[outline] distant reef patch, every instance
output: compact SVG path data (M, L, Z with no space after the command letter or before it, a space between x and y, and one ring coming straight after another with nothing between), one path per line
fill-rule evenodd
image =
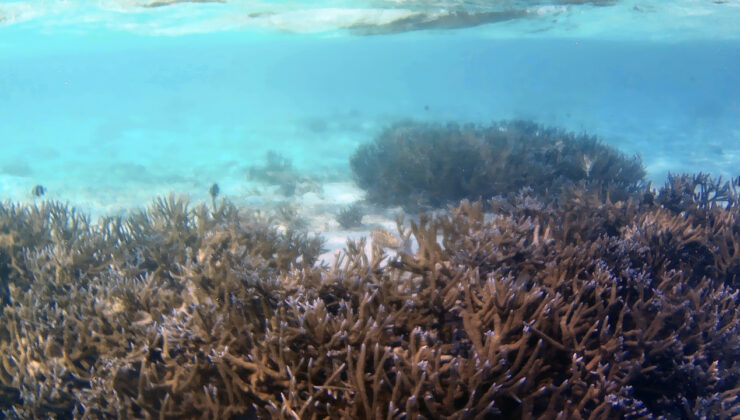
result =
M437 208L456 203L463 199L474 200L481 199L486 200L494 196L514 194L523 188L530 188L536 196L554 195L577 184L583 184L586 189L603 189L609 186L613 199L622 199L634 191L644 180L645 172L639 156L628 157L592 136L575 134L525 121L510 121L496 122L489 125L429 124L410 121L397 123L384 130L370 143L362 145L352 155L350 163L357 184L366 191L368 201L385 206L401 206L408 211Z
M265 154L264 164L260 165L253 165L248 168L247 175L248 180L259 182L268 185L277 186L280 193L285 196L289 197L302 194L310 191L317 192L321 191L321 187L320 183L310 177L302 175L295 169L291 160L274 151L270 150Z
M21 177L28 177L33 176L34 172L27 160L20 158L22 159L16 159L0 164L0 173L7 175Z

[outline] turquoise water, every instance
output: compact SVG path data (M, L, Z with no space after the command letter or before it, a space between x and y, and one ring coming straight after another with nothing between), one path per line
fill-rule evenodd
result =
M377 27L411 10L438 13L441 7L422 7L423 3L271 2L186 3L152 8L140 7L147 2L120 1L91 6L73 2L12 2L0 5L0 16L5 16L0 31L0 193L5 199L26 200L33 185L44 184L50 197L74 203L95 215L114 213L149 202L152 197L172 191L206 199L208 186L217 181L223 192L234 199L258 205L271 198L255 193L245 176L250 166L262 163L270 149L291 160L296 170L323 183L352 183L347 160L357 146L372 139L382 127L401 119L487 123L493 120L522 118L594 135L628 154L641 154L651 180L661 185L667 173L705 171L726 177L737 175L740 153L740 32L735 25L740 9L736 3L689 2L655 3L622 2L606 7L530 4L527 17L465 28L403 31L386 35L364 36L346 27L360 23ZM350 184L340 199L329 186L314 200L329 205L360 197ZM466 2L469 11L514 9L515 1L492 6Z

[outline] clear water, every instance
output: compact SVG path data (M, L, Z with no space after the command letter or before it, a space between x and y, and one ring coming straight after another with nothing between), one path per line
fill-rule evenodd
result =
M305 1L228 1L224 3L190 3L145 7L150 1L125 0L92 2L70 1L5 1L0 4L0 197L12 200L31 200L29 190L36 184L44 185L50 198L67 201L97 216L147 204L153 197L171 191L206 200L208 187L217 181L225 195L240 203L257 206L285 198L246 179L249 166L263 164L267 152L273 150L291 160L296 170L323 185L321 189L289 198L309 217L313 231L333 230L332 210L362 197L352 182L347 159L359 144L370 140L381 128L398 119L474 122L521 118L595 135L628 154L641 153L650 179L662 185L666 173L704 171L728 177L740 172L740 1L620 1L604 6L532 2ZM394 28L392 21L424 12L431 21L451 10L476 13L518 10L523 16L480 25L448 24L442 19L432 29Z

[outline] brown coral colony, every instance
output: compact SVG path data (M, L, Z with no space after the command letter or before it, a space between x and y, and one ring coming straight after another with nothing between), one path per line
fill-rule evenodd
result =
M482 126L399 124L386 129L373 143L360 147L350 161L356 180L373 204L436 211L398 221L398 238L412 246L390 257L381 243L366 254L365 240L350 241L333 266L317 264L323 239L298 230L279 229L257 213L237 208L224 198L216 206L217 186L211 187L212 209L171 195L130 216L105 218L95 223L68 206L52 201L0 206L0 418L108 418L463 419L589 419L620 418L735 419L740 417L740 177L724 182L706 175L672 175L657 191L644 182L642 164L593 139L518 121Z

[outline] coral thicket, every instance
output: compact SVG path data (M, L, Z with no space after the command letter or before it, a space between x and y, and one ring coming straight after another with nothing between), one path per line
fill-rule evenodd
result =
M658 191L642 187L622 200L613 199L608 186L603 189L570 188L548 198L529 189L484 203L464 201L448 210L397 225L399 241L415 244L391 257L378 245L367 256L363 241L351 242L332 267L316 265L322 239L273 226L257 214L240 211L224 200L214 209L173 197L157 199L148 209L125 218L112 218L93 223L65 205L50 201L0 205L0 418L186 418L509 419L698 418L727 419L740 417L740 220L739 179L723 183L702 175L673 177Z
M487 126L449 124L445 126L411 122L398 123L382 131L373 142L359 146L351 158L350 164L357 184L366 191L368 200L381 205L401 206L410 211L440 207L458 202L463 199L476 200L518 192L521 188L528 187L541 196L558 194L563 187L583 182L599 189L607 184L622 196L634 190L643 179L645 172L639 157L628 158L615 149L602 143L593 136L574 134L524 121L496 122Z

